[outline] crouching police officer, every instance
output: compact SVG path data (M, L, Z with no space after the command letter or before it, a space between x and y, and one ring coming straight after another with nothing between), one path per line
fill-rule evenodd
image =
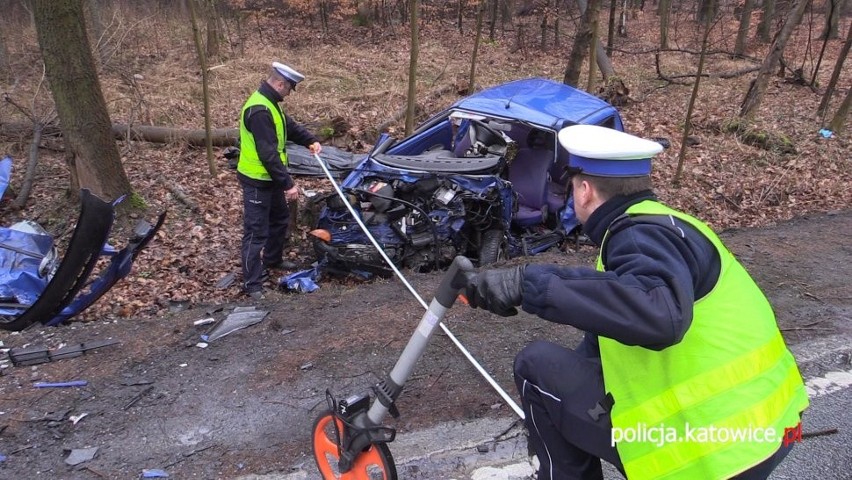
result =
M300 192L287 170L288 164L286 146L288 140L308 148L312 154L320 154L321 146L316 137L294 121L280 109L278 103L291 93L305 77L289 66L274 61L269 76L248 99L242 108L239 121L240 129L240 155L237 167L237 175L243 191L243 203L244 207L241 258L243 274L243 291L254 299L263 299L262 285L266 268L295 269L297 265L283 259L283 251L287 234L289 214L286 201L297 201Z
M612 463L630 479L675 479L766 478L792 447L782 440L786 431L800 427L800 415L809 402L796 362L783 341L769 302L747 272L705 223L659 203L650 188L651 158L662 149L659 144L603 127L580 125L562 129L557 137L569 154L575 210L588 236L600 247L597 269L533 264L507 269L484 270L470 278L465 291L471 305L505 316L517 314L517 306L546 320L573 326L586 332L584 339L575 351L543 340L528 345L516 357L513 372L524 410L530 445L539 461L538 479L602 479L600 458Z

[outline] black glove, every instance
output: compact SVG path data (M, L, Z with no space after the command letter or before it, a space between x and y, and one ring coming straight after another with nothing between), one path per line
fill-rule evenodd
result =
M512 316L518 313L515 307L521 304L521 287L524 266L519 266L506 269L485 270L468 278L465 287L465 294L471 307L486 309L500 316Z

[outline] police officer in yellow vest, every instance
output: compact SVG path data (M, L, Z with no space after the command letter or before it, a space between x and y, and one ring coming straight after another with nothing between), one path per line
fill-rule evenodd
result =
M243 189L244 225L241 253L244 292L256 299L262 298L262 284L266 268L293 269L296 265L283 259L283 253L287 232L289 213L286 202L298 200L299 190L287 170L288 164L286 146L287 140L308 147L311 153L320 154L321 146L316 137L294 121L281 110L278 105L305 77L291 67L274 61L269 76L248 99L242 108L239 121L240 129L240 154L237 170L237 176Z
M800 414L809 403L795 360L784 344L769 302L746 271L705 223L659 203L650 188L651 158L662 149L659 144L604 127L581 125L565 127L557 137L569 154L575 210L587 235L600 247L597 269L540 264L482 271L470 278L465 290L471 305L505 316L517 314L516 307L549 321L570 325L586 332L583 342L574 350L550 342L535 341L515 356L514 375L523 406L531 451L539 461L538 479L602 479L600 458L614 465L630 479L685 479L766 478L792 447L784 435L801 428Z

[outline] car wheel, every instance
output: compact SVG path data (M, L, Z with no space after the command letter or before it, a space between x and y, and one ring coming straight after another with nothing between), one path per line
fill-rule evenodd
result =
M483 232L481 238L479 253L479 265L482 266L497 262L506 258L506 241L504 233L502 229L493 229Z

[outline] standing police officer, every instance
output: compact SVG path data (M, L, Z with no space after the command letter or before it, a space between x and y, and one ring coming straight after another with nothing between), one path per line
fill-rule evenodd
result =
M800 415L809 401L794 359L783 341L770 304L748 273L704 222L659 203L650 188L651 158L662 149L657 143L603 127L580 125L564 128L557 137L569 153L575 209L587 235L600 247L597 269L536 264L482 272L470 278L465 290L471 305L505 316L517 314L517 306L546 320L571 325L586 332L576 351L541 340L526 346L515 358L514 379L522 400L530 444L539 461L538 479L602 479L601 458L613 464L630 479L675 479L766 478L792 447L782 440L785 432L801 427Z
M244 221L241 254L243 277L243 291L254 299L263 299L262 284L266 268L293 269L296 265L283 259L283 251L287 235L289 212L286 202L298 200L299 190L287 170L286 141L290 141L308 147L312 154L320 154L321 146L316 137L283 113L278 105L305 77L288 66L275 61L269 76L244 104L240 116L240 156L237 168L237 176L243 189Z

